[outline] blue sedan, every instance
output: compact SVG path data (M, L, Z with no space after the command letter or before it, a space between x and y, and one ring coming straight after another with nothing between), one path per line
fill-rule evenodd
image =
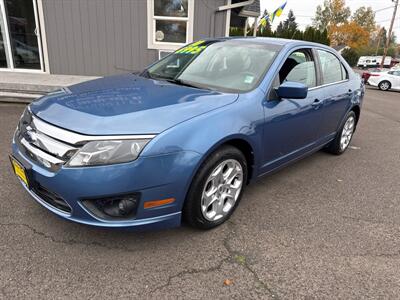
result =
M28 106L20 120L13 139L11 161L13 169L23 186L36 201L52 212L65 219L91 225L107 227L165 228L180 225L182 220L197 228L208 229L218 226L230 217L238 205L248 183L323 148L336 155L344 153L348 147L359 120L364 90L361 80L337 52L327 46L301 41L264 38L222 38L199 41L184 47L150 66L140 73L107 77L75 85L49 94L35 101Z

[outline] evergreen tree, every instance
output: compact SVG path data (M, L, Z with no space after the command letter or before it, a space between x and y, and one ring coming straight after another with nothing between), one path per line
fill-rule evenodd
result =
M275 31L275 36L280 38L284 38L283 22L281 21L278 25Z
M296 19L292 10L290 10L287 18L283 23L283 34L285 38L289 38L290 39L296 34L298 26Z

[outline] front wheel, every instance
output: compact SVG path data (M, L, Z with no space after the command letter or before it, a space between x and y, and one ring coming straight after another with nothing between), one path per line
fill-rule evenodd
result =
M243 193L247 180L247 165L246 160L241 151L234 147L230 146L223 146L209 157L202 165L194 178L186 199L183 211L183 216L186 222L195 227L202 229L211 229L225 222L231 215L237 206Z
M350 144L352 138L355 130L356 124L356 116L354 112L350 111L347 115L344 123L336 135L335 138L328 147L328 151L334 154L339 155L345 152Z

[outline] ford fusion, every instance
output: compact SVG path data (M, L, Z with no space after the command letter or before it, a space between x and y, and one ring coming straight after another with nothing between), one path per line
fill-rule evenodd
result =
M207 229L220 225L230 217L238 205L247 184L292 162L323 148L334 154L342 154L349 146L359 118L364 90L361 80L337 52L326 46L300 41L263 38L225 38L199 41L182 48L150 66L139 74L129 74L107 77L74 85L49 94L31 103L21 117L13 139L11 161L13 169L25 189L40 204L58 216L75 222L104 227L165 228L180 225L182 220L195 227Z

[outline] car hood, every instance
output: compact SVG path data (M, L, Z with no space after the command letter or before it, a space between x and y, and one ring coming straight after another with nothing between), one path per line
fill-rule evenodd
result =
M93 135L136 134L154 134L159 133L177 124L199 115L229 104L233 102L238 98L238 94L229 94L177 85L168 82L149 79L131 74L126 74L101 78L71 86L60 91L49 94L33 102L30 107L32 112L41 119L59 127L84 134Z

